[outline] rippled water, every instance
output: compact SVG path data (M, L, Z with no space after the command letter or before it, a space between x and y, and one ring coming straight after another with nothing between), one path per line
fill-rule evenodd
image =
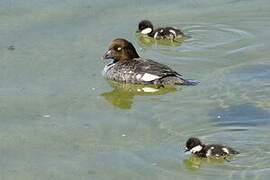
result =
M192 179L269 179L270 171L270 56L269 52L270 44L270 3L266 0L233 0L213 1L209 0L129 1L66 0L62 1L43 0L38 1L1 0L0 5L0 78L0 180L58 179ZM169 65L189 79L198 79L201 83L196 86L154 90L149 87L124 85L108 82L100 74L106 62L100 60L106 49L109 42L116 37L126 38L134 44L140 55ZM183 149L186 139L191 136L198 136L206 143L222 143L230 145L242 153L228 161L203 160L184 154ZM135 34L138 22L143 19L151 19L154 24L180 27L189 37L181 43L164 43L144 41Z

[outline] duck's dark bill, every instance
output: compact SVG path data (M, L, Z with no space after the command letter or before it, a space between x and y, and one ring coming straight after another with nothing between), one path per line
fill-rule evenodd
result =
M112 54L110 49L109 51L108 51L104 54L103 59L112 59Z

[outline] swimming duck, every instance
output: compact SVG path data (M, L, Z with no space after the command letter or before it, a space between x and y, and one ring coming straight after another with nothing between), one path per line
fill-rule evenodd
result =
M140 57L137 52L133 45L128 41L124 39L119 38L112 41L109 46L108 50L103 57L105 59L112 59L113 61L108 64L104 67L103 74L106 79L124 83L139 84L152 84L160 86L164 86L169 85L169 86L180 85L194 85L199 83L196 81L183 79L181 74L173 70L167 66L149 59L145 59Z
M180 30L172 27L167 27L154 29L153 24L148 20L143 20L139 23L138 28L138 32L140 32L142 34L148 35L148 36L153 38L157 40L164 39L172 40L182 38L184 37L184 33Z
M193 154L197 156L205 158L212 157L223 157L231 155L239 154L239 152L228 146L217 144L211 144L207 145L203 144L202 143L198 138L192 137L187 140L185 150L186 152L190 151Z

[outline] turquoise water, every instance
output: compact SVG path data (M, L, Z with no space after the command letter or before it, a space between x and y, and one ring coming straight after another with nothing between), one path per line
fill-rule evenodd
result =
M76 179L192 179L269 179L270 171L270 56L269 52L270 44L270 5L267 0L249 1L232 0L214 1L210 0L128 1L67 0L63 1L48 0L38 1L1 0L0 5L0 125L0 179L7 180L55 179L59 180ZM169 65L189 79L196 79L201 82L198 86L166 89L151 93L144 93L141 86L132 86L109 83L100 74L106 62L100 58L106 50L109 42L116 37L126 38L134 44L140 55ZM152 44L142 43L135 33L138 22L143 19L150 19L154 24L180 27L187 34L191 36L182 43L168 46L157 43ZM184 142L191 136L198 136L206 143L222 143L230 145L242 153L229 162L202 160L183 153Z

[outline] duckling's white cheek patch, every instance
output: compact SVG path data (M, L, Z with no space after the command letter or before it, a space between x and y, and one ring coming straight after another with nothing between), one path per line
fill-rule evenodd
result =
M147 34L151 33L152 29L150 28L146 28L142 30L141 33L143 34Z
M195 153L201 151L202 150L202 146L200 145L198 145L194 147L190 150L191 153Z
M145 73L142 77L141 79L144 81L152 81L156 79L159 79L161 77L151 74Z

